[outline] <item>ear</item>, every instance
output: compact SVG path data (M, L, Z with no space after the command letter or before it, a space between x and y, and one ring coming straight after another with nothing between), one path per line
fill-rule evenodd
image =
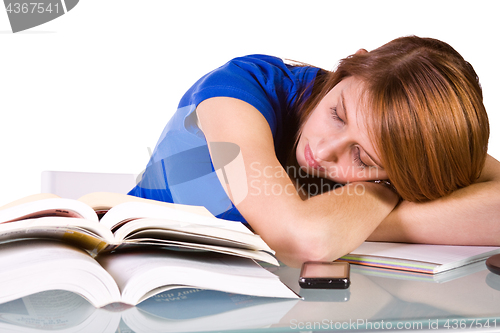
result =
M360 50L356 51L355 55L359 55L364 54L369 52L365 49L358 49Z

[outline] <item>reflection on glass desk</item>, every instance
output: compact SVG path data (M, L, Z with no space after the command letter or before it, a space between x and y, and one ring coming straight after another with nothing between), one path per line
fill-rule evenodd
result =
M0 305L0 332L192 332L215 331L276 332L345 331L432 331L437 329L460 332L477 331L500 332L500 277L487 271L484 261L436 277L413 274L404 274L389 270L372 269L351 265L351 287L346 290L305 290L298 286L299 270L286 267L268 268L280 277L285 284L302 296L304 300L288 300L263 298L223 293L214 291L183 288L159 294L134 307L115 304L102 308L96 309L80 296L66 291L47 291Z

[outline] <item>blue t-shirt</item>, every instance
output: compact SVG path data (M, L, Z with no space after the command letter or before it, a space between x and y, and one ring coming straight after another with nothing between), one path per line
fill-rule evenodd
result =
M181 99L177 110L164 129L140 181L129 193L130 195L163 201L183 204L203 206L216 216L225 219L245 222L244 218L235 207L224 190L215 171L219 169L223 170L224 165L213 165L210 156L206 140L198 125L195 109L200 102L212 97L232 97L245 101L259 110L268 122L273 135L275 148L278 149L285 134L285 124L301 93L309 94L318 72L318 68L286 65L280 58L263 55L252 55L233 59L221 67L205 75L192 86ZM239 147L231 147L229 143L217 143L225 145L221 148L231 152L233 158L238 158Z

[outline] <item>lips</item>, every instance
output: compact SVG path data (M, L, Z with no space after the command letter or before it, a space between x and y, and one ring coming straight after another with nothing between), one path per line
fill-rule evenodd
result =
M309 144L306 144L304 152L304 156L307 164L308 164L308 166L313 168L316 169L322 169L322 168L318 161L316 161L313 154L311 149L310 148Z

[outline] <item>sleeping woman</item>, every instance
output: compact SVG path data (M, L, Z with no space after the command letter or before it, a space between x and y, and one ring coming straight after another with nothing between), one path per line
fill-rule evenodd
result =
M334 260L358 247L364 240L469 245L500 245L500 163L487 154L489 127L478 78L472 66L448 44L434 39L411 36L396 39L370 52L362 49L341 61L333 72L302 64L287 64L275 56L253 55L234 59L199 79L180 100L179 108L166 126L139 183L129 194L156 200L204 206L216 216L245 223L263 238L276 252L278 258L290 266L298 266L306 260Z

